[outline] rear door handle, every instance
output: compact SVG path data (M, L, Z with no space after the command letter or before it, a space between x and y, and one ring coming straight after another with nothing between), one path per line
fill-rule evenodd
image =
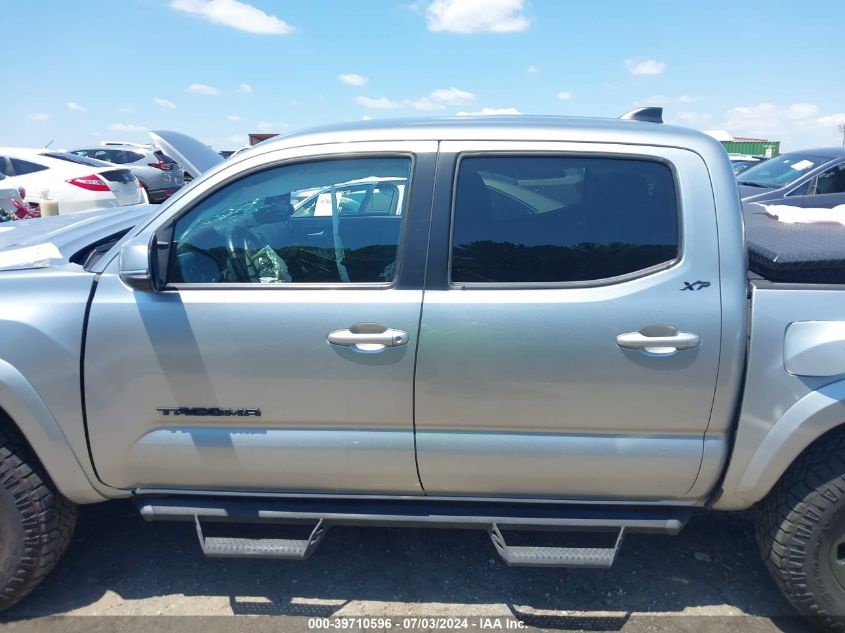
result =
M359 323L350 328L330 332L327 336L328 342L334 345L348 347L361 351L380 351L388 347L397 347L407 345L410 336L404 331L387 327L376 323Z
M630 332L618 335L616 341L618 346L628 349L636 349L652 355L669 355L681 350L686 350L699 347L701 342L700 336L696 333L679 331L674 326L648 326L637 332Z

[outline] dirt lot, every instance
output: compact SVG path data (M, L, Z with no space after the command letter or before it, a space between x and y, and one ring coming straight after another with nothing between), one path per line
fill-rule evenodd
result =
M4 615L8 630L59 631L240 630L307 631L309 618L352 616L468 616L471 630L521 621L548 630L635 631L813 631L785 603L759 561L750 516L701 514L677 537L629 535L615 566L610 571L509 568L500 561L484 531L468 531L332 528L319 550L306 562L205 559L200 552L194 527L188 523L144 523L129 502L116 502L82 508L75 540L61 564L33 595ZM271 618L222 618L231 615L275 616ZM136 616L208 616L189 618ZM71 616L113 616L101 619Z

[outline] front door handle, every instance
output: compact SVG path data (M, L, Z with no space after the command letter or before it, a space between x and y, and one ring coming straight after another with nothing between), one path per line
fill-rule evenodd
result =
M671 326L647 326L637 332L630 332L618 335L616 341L618 346L628 349L636 349L652 355L669 355L681 350L686 350L699 347L701 342L700 336L696 333L680 331Z
M359 323L350 328L330 332L327 336L328 342L334 345L349 347L361 351L380 351L388 347L397 347L407 345L410 336L404 331L387 327L376 323Z

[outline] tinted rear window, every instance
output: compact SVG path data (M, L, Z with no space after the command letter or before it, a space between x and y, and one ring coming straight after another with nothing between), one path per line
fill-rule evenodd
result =
M453 282L505 283L590 281L627 275L675 260L679 252L678 213L673 175L666 165L648 160L549 156L467 157L460 162L454 206L451 277Z
M12 170L14 175L19 176L46 170L49 167L29 161L16 158L9 158Z

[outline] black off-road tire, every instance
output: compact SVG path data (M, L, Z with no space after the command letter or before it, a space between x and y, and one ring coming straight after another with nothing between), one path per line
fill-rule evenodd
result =
M780 589L798 611L825 630L845 632L845 432L837 431L824 437L805 451L788 470L760 506L757 524L757 537L763 561Z
M65 552L71 540L76 521L77 507L58 492L41 465L21 436L16 432L0 426L0 610L6 609L26 596L51 570Z

